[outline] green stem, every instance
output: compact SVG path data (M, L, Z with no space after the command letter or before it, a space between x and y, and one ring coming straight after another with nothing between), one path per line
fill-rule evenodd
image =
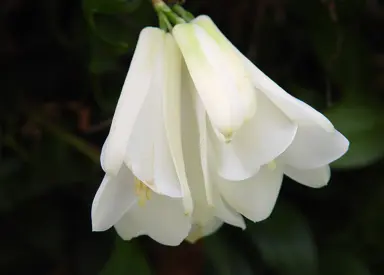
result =
M159 25L161 29L165 31L170 31L171 33L172 29L172 25L169 21L167 17L164 13L160 12L157 12L159 20Z
M159 13L163 13L168 18L171 23L175 25L178 24L186 23L186 22L183 18L179 17L176 13L171 10L168 5L167 5L161 0L152 0L152 3L155 10Z
M184 9L181 5L177 4L176 4L172 6L172 10L176 12L179 15L187 22L189 22L193 20L194 18L193 14Z

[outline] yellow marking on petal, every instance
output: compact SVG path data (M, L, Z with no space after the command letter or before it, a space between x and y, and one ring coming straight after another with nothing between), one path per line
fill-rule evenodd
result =
M268 169L272 171L274 171L275 170L277 166L275 161L273 159L272 161L268 163Z
M146 203L151 197L151 190L141 181L137 178L135 176L134 182L135 180L135 192L138 198L138 205L143 207Z

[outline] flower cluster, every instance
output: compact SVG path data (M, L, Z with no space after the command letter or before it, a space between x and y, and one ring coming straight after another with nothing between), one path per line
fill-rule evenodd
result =
M255 222L265 219L271 214L277 199L284 175L304 185L316 188L326 185L330 178L329 163L341 157L348 149L349 141L336 130L327 118L303 102L291 96L269 78L232 45L208 16L203 15L191 20L174 20L174 27L167 20L168 30L151 27L142 30L115 112L109 134L102 149L101 162L105 175L95 197L92 207L92 223L94 231L103 231L113 226L122 238L128 240L141 235L147 235L158 242L168 245L178 245L184 240L194 241L216 231L224 222L245 229L244 217ZM171 13L168 9L159 14L165 18Z

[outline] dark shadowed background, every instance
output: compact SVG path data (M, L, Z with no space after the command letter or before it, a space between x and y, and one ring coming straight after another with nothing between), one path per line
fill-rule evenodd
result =
M99 151L106 135L140 30L145 26L158 24L149 0L1 0L0 6L0 274L93 275L157 274L210 275L353 275L384 274L384 63L384 0L188 0L185 6L196 15L202 13L210 15L232 42L267 74L292 94L322 111L351 142L350 151L333 165L332 179L328 186L320 190L310 189L286 179L277 206L269 220L256 224L249 223L246 232L226 225L216 234L194 245L184 244L176 248L164 247L145 237L129 242L122 242L113 230L101 233L91 233L90 212L91 203L102 177L99 161Z

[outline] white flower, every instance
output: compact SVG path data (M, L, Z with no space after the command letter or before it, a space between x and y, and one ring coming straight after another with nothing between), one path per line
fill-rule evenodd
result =
M223 140L231 140L232 136L243 124L247 120L253 116L256 110L256 98L251 83L246 74L241 60L236 55L234 51L228 51L222 47L200 27L195 24L187 23L175 25L172 32L180 48L192 78L214 126Z
M225 136L231 136L231 140L224 142L220 138L215 145L215 153L218 158L218 167L220 175L230 180L242 180L254 176L261 166L273 160L287 149L291 143L297 131L297 123L289 119L278 106L277 106L254 85L251 73L245 65L243 58L227 39L223 36L210 19L205 16L200 16L190 23L176 25L173 30L173 34L180 48L201 101L207 113L215 135L220 132Z
M107 229L114 225L121 236L125 239L130 239L139 235L146 234L162 244L177 245L187 236L191 226L191 219L193 204L187 181L182 150L181 137L180 104L181 80L181 55L172 36L157 28L146 28L141 32L137 45L115 112L109 135L103 147L101 158L101 163L106 175L95 197L92 208L92 218L93 230L98 231Z
M229 52L234 51L237 57L242 61L243 67L250 79L257 99L256 114L238 130L230 143L225 143L218 139L215 133L215 126L197 86L191 85L189 89L191 93L199 94L203 105L196 101L196 110L199 123L199 129L203 153L201 162L202 168L206 175L207 200L214 205L213 196L208 190L217 190L222 198L235 210L251 220L259 221L268 217L272 211L278 196L284 174L305 185L317 188L326 185L330 177L330 170L328 164L342 156L348 149L349 143L347 139L335 129L330 121L321 114L303 102L291 96L270 79L237 50L224 36L207 16L200 16L193 21L194 29L198 26ZM191 71L192 79L196 82Z

